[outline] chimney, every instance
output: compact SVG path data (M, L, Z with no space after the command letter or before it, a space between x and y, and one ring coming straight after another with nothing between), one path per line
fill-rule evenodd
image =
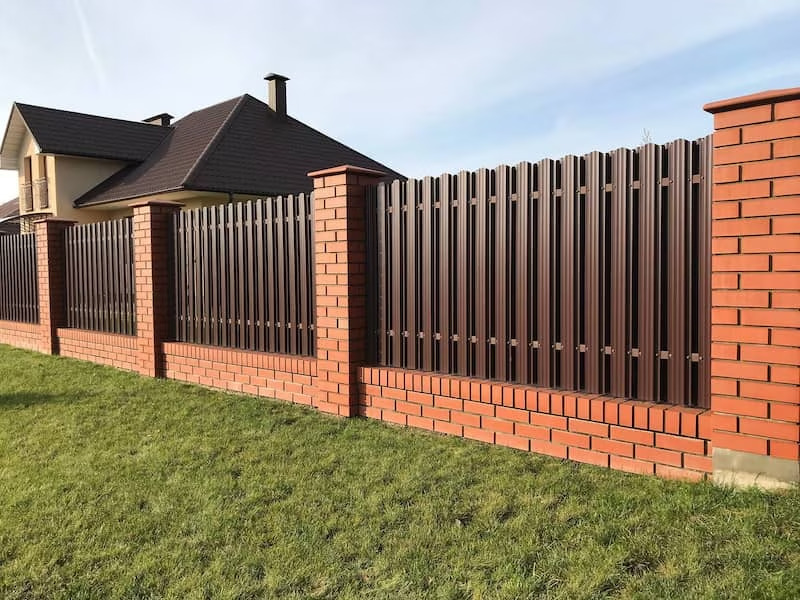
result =
M142 121L145 123L167 127L171 126L171 121L173 118L173 116L166 113L162 113L149 118Z
M279 115L284 116L287 114L286 92L286 82L290 78L274 73L270 73L264 78L268 82L268 103L270 107L274 111Z

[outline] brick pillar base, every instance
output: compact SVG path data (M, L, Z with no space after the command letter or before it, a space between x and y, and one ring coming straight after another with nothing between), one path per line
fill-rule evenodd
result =
M137 371L143 375L157 377L163 375L163 342L168 339L170 326L169 321L169 311L171 276L169 269L169 231L172 215L180 209L182 205L172 202L151 201L132 205L134 211L133 222L133 235L136 305Z
M800 88L762 93L709 104L703 108L714 115L714 177L712 239L712 434L714 479L718 482L781 488L800 481L800 275Z
M314 179L315 266L317 363L316 394L312 404L322 411L347 417L356 416L359 399L358 367L363 365L366 351L367 329L366 296L366 213L364 188L385 175L379 172L351 166L342 166L308 174Z
M48 354L58 354L58 339L55 330L66 325L66 294L65 230L73 225L74 221L51 217L35 223L34 228L35 235L38 284L40 337L39 348L41 352Z

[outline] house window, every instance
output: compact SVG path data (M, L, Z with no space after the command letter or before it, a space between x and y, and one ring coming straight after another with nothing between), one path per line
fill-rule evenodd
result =
M34 194L38 199L39 208L44 209L49 207L49 200L46 156L42 155L37 155L37 165L38 177L34 184Z
M21 195L23 202L24 209L27 211L33 211L32 168L31 157L24 157L23 170L23 182L21 188Z

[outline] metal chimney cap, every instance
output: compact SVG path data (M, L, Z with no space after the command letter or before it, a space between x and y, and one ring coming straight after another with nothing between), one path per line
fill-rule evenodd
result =
M264 77L265 80L270 81L276 80L285 82L289 80L289 78L285 76L275 73L270 73Z

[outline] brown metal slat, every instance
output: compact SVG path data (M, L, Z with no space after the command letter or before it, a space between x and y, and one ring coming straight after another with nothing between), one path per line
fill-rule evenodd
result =
M276 226L275 211L275 198L266 198L265 203L266 218L265 227L265 245L267 305L267 346L269 352L278 352L278 342L276 322L278 318L276 294L276 267L275 230Z
M276 249L277 283L276 295L277 309L276 329L278 338L278 352L288 353L288 332L287 328L288 316L288 304L286 278L287 264L286 239L286 222L285 197L279 195L276 201Z
M451 234L452 196L453 190L451 174L442 174L438 179L439 213L439 240L438 298L439 371L446 374L451 372L451 311L452 301L451 285L452 238Z
M297 218L296 197L291 195L287 199L287 247L288 269L288 290L287 337L289 341L288 353L297 354L297 320L298 305L297 282L297 270L296 266L297 260L296 228L298 224Z
M387 271L388 267L387 244L387 188L386 183L379 183L376 188L377 215L376 215L377 225L376 229L377 241L378 313L378 364L385 366L389 364L387 343L389 326L387 317L389 296L389 291L387 287Z
M434 304L433 283L434 258L433 205L434 190L432 177L425 177L422 184L421 218L422 222L421 261L422 272L421 285L421 299L420 312L422 319L420 348L422 354L421 367L426 371L432 371L434 362L434 329L433 325L436 308Z
M551 373L552 358L551 315L552 298L551 279L551 243L553 186L554 164L552 160L546 159L537 163L538 186L537 219L536 253L537 269L536 297L537 301L536 321L538 350L537 355L537 384L548 388L552 383Z
M401 307L401 282L402 278L401 269L401 219L402 215L401 204L401 184L400 180L394 180L390 187L390 202L391 242L390 246L391 258L391 281L390 285L391 293L391 344L392 348L391 365L399 368L404 365L403 348L403 333Z
M699 140L700 172L700 182L698 218L698 243L695 256L698 263L698 311L696 316L698 336L697 349L699 354L697 392L697 405L704 408L710 407L710 399L711 319L710 315L711 307L711 213L713 185L712 177L713 169L713 136L709 135Z
M255 266L256 258L255 238L254 229L254 208L252 200L248 200L243 207L245 215L245 238L244 243L246 259L247 281L247 342L246 347L251 350L258 350L257 337L257 322L256 270Z
M405 188L406 203L405 208L405 265L406 269L405 278L406 288L404 293L405 309L406 369L417 369L417 349L419 337L419 326L417 320L417 296L418 288L417 251L418 235L417 231L418 203L418 180L413 179L406 181Z
M559 378L560 387L571 390L576 388L575 368L577 359L577 353L575 327L576 318L575 285L575 249L576 245L575 226L575 207L577 199L579 172L579 159L574 156L567 156L561 160L561 201L560 263L559 267L561 288L560 295L560 340L562 345Z
M687 165L691 159L691 150L689 142L682 140L677 140L670 143L668 147L669 154L668 261L667 275L668 285L668 344L669 356L667 368L668 383L667 400L670 404L684 404L688 396L687 373L689 367L687 345L687 273L690 273L690 265L687 260L687 201L691 187L691 168L687 169Z
M469 182L470 174L462 170L457 177L457 196L456 209L457 229L455 253L454 258L457 264L457 273L456 284L458 292L456 307L456 338L454 346L457 350L457 365L456 372L460 375L469 375L471 371L470 364L471 360L469 321L475 298L474 290L470 293L468 274L473 266L469 256L468 225L472 222L469 218L471 195Z
M517 260L515 278L515 328L514 337L517 343L513 351L515 355L516 379L517 383L529 383L530 345L531 339L528 323L529 308L533 297L530 292L529 283L531 245L530 230L530 203L532 168L530 163L524 162L518 165L516 171L517 178L516 229L516 244L515 251Z
M474 217L472 235L468 235L467 242L474 240L474 285L467 288L474 301L471 316L474 321L474 336L470 340L475 363L475 371L468 374L483 378L489 378L488 358L491 328L489 320L495 318L496 307L489 305L493 298L488 294L490 281L489 264L495 248L490 248L489 237L489 184L490 172L486 169L479 169L475 174L475 187L472 194L467 195L468 200L475 197Z
M228 321L230 312L229 303L229 291L230 285L229 280L230 272L228 266L228 230L227 209L227 205L221 205L215 208L218 216L217 221L219 264L219 309L220 313L219 318L219 337L221 346L227 346L229 342L229 328Z
M631 150L619 149L612 153L611 241L611 347L610 364L611 368L610 395L618 397L625 397L627 392L627 377L628 347L626 330L629 298L627 280L628 267L627 262L627 253L630 242L628 236L627 220L629 209L629 194L631 187L631 175L629 169Z
M509 277L509 251L511 247L511 232L510 221L512 212L511 201L511 168L502 164L495 171L495 229L494 252L494 299L493 308L494 328L493 343L495 363L494 378L501 380L508 380L510 375L508 335L508 318L511 313L510 304L512 296Z
M298 197L299 249L298 275L300 290L300 315L298 319L300 330L300 354L309 355L310 350L309 287L309 272L314 266L308 263L313 254L309 253L308 242L308 216L306 195L301 193ZM374 225L374 200L370 205L372 212ZM370 321L370 326L374 326L375 320ZM374 335L370 335L370 339L374 340ZM370 358L374 360L374 351ZM371 233L374 235L374 226ZM372 259L374 263L374 253Z
M638 255L638 327L639 345L635 350L638 376L637 389L637 399L651 401L655 399L655 366L656 362L655 323L656 229L656 195L659 187L657 169L660 153L654 144L648 144L640 148L639 244Z
M235 205L235 215L236 259L237 281L237 339L236 348L247 349L247 277L245 247L245 240L246 234L245 227L244 204L238 201Z
M265 352L267 347L266 332L265 279L264 250L264 199L259 199L255 201L254 210L254 225L255 251L256 255L255 264L255 278L254 282L256 289L256 317L257 337L255 346L260 352Z
M226 224L228 272L228 313L227 318L228 340L227 347L237 347L238 341L238 325L237 321L238 313L238 282L239 274L237 268L235 229L236 226L235 209L234 203L230 202L226 205Z
M586 391L596 393L600 391L600 369L602 352L600 315L601 305L601 258L600 253L601 231L601 210L604 191L603 156L600 152L593 152L585 156L586 180L586 199L584 215L585 224L584 293L585 301L583 317L585 321L585 351L584 362Z

